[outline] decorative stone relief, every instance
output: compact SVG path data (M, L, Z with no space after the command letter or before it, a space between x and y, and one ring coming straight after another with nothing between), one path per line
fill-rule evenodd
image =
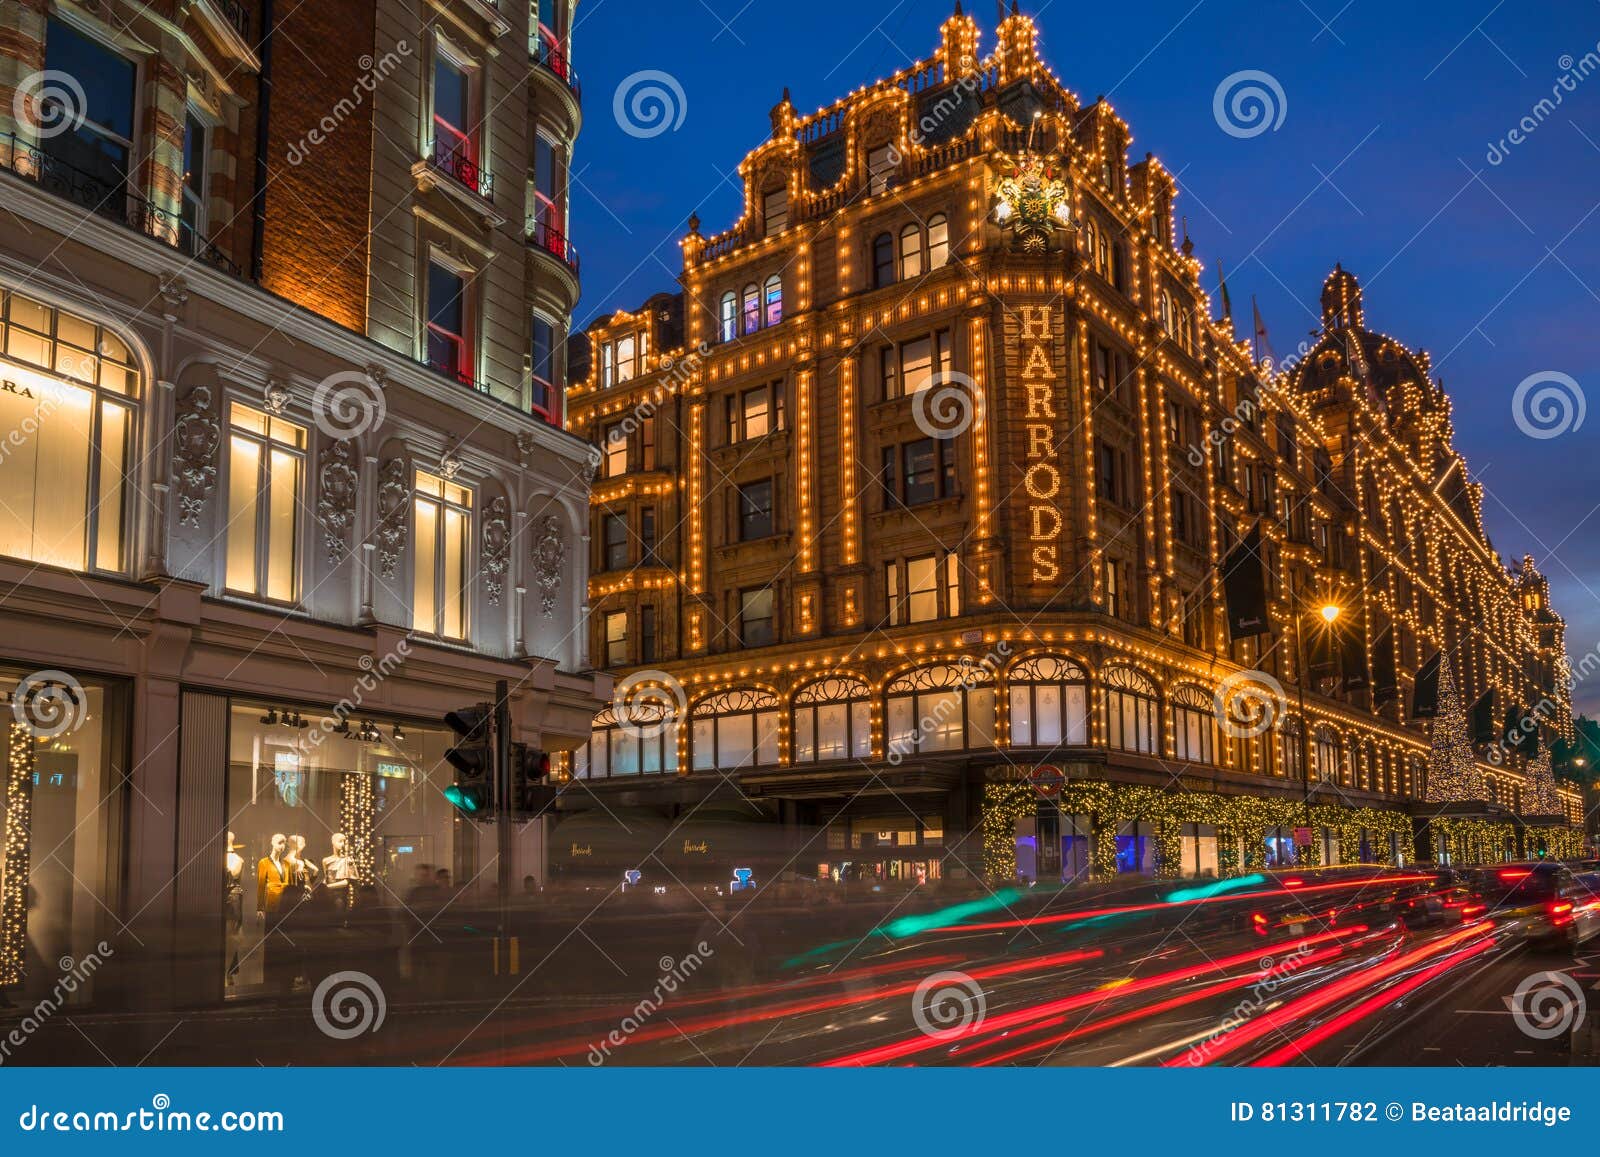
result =
M263 398L266 409L272 414L281 416L286 413L292 397L290 389L281 382L274 379L267 382L263 390Z
M453 481L459 473L462 467L462 461L455 448L445 449L441 457L440 468L440 474L446 481Z
M320 472L317 517L324 533L324 543L329 566L337 566L348 554L346 535L354 520L358 494L358 472L350 440L331 441L324 450Z
M566 556L566 548L559 519L553 515L546 515L540 520L538 534L534 544L532 557L534 577L541 590L541 608L545 618L554 618L556 601L562 582Z
M196 385L178 403L174 429L174 447L173 470L176 485L179 521L181 526L198 527L207 501L215 486L217 474L217 454L220 443L220 425L212 410L212 389L208 386Z
M484 513L481 568L485 581L485 589L491 606L500 606L503 590L503 579L508 567L510 532L508 515L509 505L505 497L495 497L487 506Z
M380 575L387 580L395 577L400 556L406 547L409 530L409 492L406 465L403 459L393 458L384 463L380 471L377 499L378 505L378 522L376 534Z

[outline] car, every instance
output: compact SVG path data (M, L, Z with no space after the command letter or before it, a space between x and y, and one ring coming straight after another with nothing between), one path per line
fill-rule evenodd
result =
M1478 870L1472 878L1472 888L1486 907L1489 918L1521 921L1528 941L1538 946L1574 949L1600 934L1600 871L1576 870L1570 865L1557 862L1539 861L1502 865Z

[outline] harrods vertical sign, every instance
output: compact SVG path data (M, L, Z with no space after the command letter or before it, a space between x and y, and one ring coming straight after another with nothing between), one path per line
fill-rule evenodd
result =
M1008 327L1014 340L1008 342L1009 376L1020 393L1011 410L1020 417L1021 449L1016 461L1021 474L1022 525L1014 531L1027 543L1020 577L1026 585L1053 586L1061 582L1066 566L1066 535L1069 494L1066 483L1067 459L1065 422L1071 411L1066 392L1067 378L1059 308L1044 303L1018 305Z

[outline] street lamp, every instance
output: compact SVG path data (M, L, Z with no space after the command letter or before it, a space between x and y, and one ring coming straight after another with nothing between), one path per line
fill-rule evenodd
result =
M1331 625L1336 621L1342 612L1342 608L1335 604L1327 603L1320 608L1320 613L1325 622Z
M1294 615L1297 655L1297 689L1300 712L1301 747L1305 818L1306 826L1311 829L1311 801L1312 791L1311 768L1311 755L1312 749L1309 718L1306 701L1306 687L1307 665L1302 623L1304 615L1300 609ZM1326 626L1330 631L1343 612L1343 607L1331 601L1324 601L1317 611Z

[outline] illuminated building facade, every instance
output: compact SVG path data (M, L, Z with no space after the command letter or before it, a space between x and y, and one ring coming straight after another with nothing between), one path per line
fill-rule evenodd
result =
M566 166L579 121L577 80L568 62L570 1L446 0L419 7L354 0L309 4L204 0L178 5L22 0L0 7L0 236L0 580L6 626L0 680L11 706L0 888L0 987L48 991L59 959L114 944L118 957L76 999L197 1002L294 983L274 945L295 888L321 916L395 907L424 863L470 882L492 854L442 800L443 712L489 697L507 680L518 739L558 749L581 742L602 699L581 635L590 447L561 429L567 320L578 295L576 254L565 234ZM517 849L519 872L542 873L542 838L533 824Z
M1430 727L1412 720L1418 673L1441 651L1475 723L1537 717L1546 736L1570 728L1561 625L1532 561L1509 573L1483 534L1478 491L1451 445L1449 404L1420 354L1365 326L1358 280L1340 268L1323 287L1323 335L1292 363L1265 365L1212 310L1190 242L1174 232L1175 179L1153 155L1130 164L1130 130L1105 100L1083 105L1040 60L1033 22L1013 11L986 52L973 19L956 11L932 56L805 117L785 97L771 112L772 138L743 159L744 212L729 230L707 237L693 218L683 243L683 291L590 327L591 372L572 392L571 423L602 451L590 517L590 650L623 689L570 769L589 788L562 801L635 808L693 833L704 809L782 825L766 872L920 880L959 870L1073 879L1092 869L1194 874L1252 864L1409 857L1420 819L1438 812L1427 851L1458 859L1529 852L1527 747L1479 753L1488 800L1429 800ZM1265 564L1263 633L1231 642L1219 569L1256 526Z

